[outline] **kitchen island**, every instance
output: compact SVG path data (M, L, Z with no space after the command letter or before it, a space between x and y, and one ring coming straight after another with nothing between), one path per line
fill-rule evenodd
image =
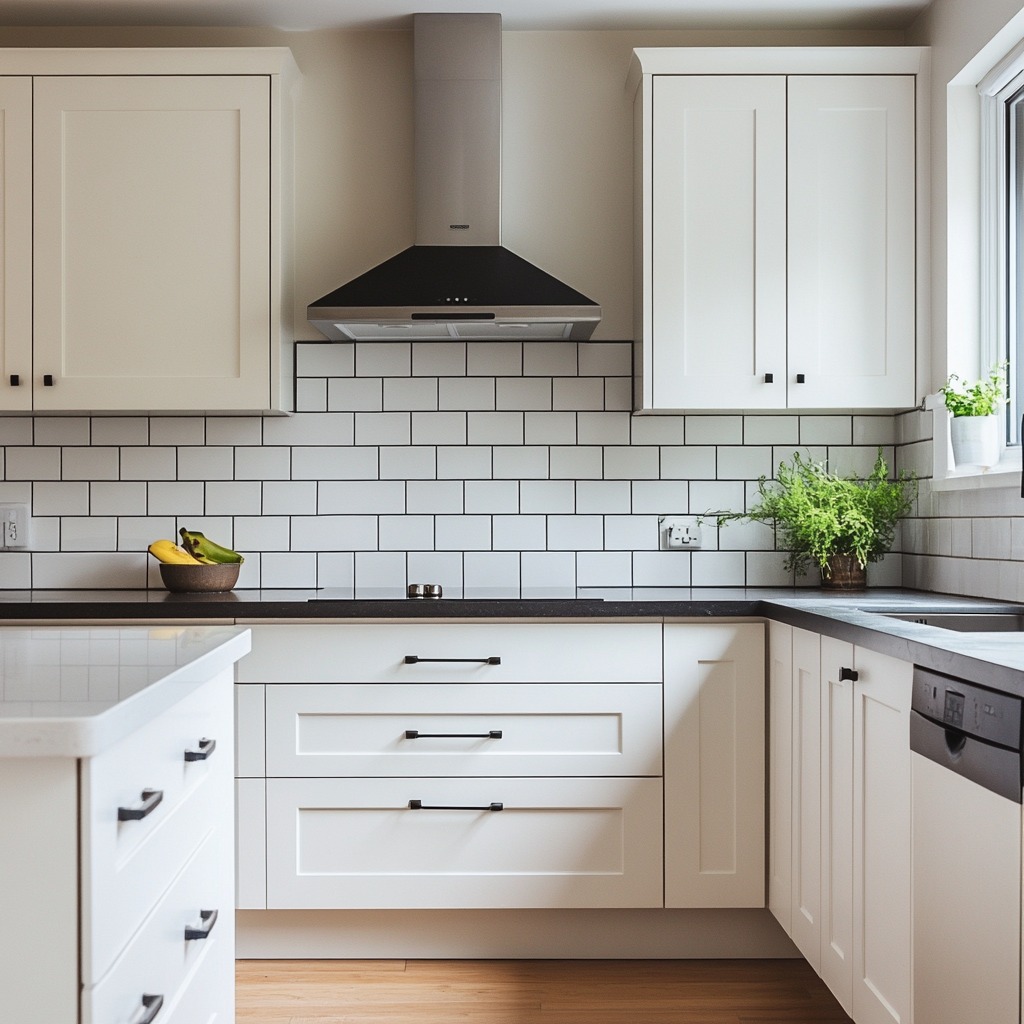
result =
M5 824L0 854L0 1019L40 1023L159 1018L171 1022L233 1016L233 852L232 793L234 664L250 650L249 630L222 626L68 626L0 628L0 814Z

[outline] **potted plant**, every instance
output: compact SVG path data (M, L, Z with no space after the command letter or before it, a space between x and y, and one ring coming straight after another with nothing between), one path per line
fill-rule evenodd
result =
M786 567L799 573L812 566L820 571L823 586L838 589L862 589L866 584L866 566L890 551L898 521L909 513L916 491L916 479L902 472L892 480L880 448L871 473L866 479L844 477L829 471L826 464L807 459L795 452L790 463L780 463L775 481L762 476L758 482L758 501L745 513L715 513L719 527L731 520L750 520L775 525L778 546L788 551Z
M1007 402L1005 371L1007 363L1003 362L993 367L987 378L969 384L954 373L949 376L946 383L939 391L951 416L950 435L955 465L976 465L987 469L998 462L1000 454L1000 418L996 411Z

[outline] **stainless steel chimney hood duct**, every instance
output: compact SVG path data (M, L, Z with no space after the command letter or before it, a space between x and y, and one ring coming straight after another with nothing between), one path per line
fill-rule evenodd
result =
M501 16L497 14L418 14L414 15L416 226L414 245L311 304L306 311L310 323L331 340L587 340L601 319L600 305L500 245L501 69Z

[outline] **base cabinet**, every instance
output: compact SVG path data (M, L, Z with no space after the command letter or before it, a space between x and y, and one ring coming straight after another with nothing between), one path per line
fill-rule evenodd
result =
M788 876L789 908L778 906L788 884L776 882L773 912L856 1024L906 1024L911 1018L911 815L909 725L912 665L858 646L781 624L772 624L772 697L783 705L772 710L773 722L789 713L789 749L777 753L771 764L772 828L789 828L790 841L772 844L771 878ZM789 680L782 678L788 664Z

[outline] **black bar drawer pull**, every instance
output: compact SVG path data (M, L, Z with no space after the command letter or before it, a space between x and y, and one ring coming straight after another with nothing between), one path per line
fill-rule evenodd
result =
M212 754L216 748L216 739L201 738L199 741L197 750L192 750L186 749L184 753L184 760L188 762L203 761L208 759Z
M847 667L841 667L839 674L839 681L858 681L859 677L859 673L855 670Z
M130 1024L150 1024L155 1020L161 1009L164 1001L164 995L143 995L141 998L142 1008L141 1012L131 1019Z
M461 658L457 657L449 658L436 658L422 657L414 655L406 655L404 658L404 664L431 663L477 663L482 664L497 665L501 664L501 660L500 656L492 656L484 658Z
M201 925L198 927L186 926L184 930L184 937L186 941L206 939L212 931L217 921L218 915L218 910L200 910Z
M15 387L20 386L20 374L11 374L9 379L10 381L10 386Z
M142 820L152 813L161 802L164 795L163 790L144 789L141 793L142 802L138 806L132 807L118 807L118 821Z
M429 805L423 804L421 800L414 799L409 801L408 806L410 810L457 810L497 812L503 810L503 803L499 802L493 802L488 805L478 806L452 805Z
M470 738L501 739L503 734L502 730L490 730L485 733L423 733L415 729L409 729L405 731L405 739L434 738Z

